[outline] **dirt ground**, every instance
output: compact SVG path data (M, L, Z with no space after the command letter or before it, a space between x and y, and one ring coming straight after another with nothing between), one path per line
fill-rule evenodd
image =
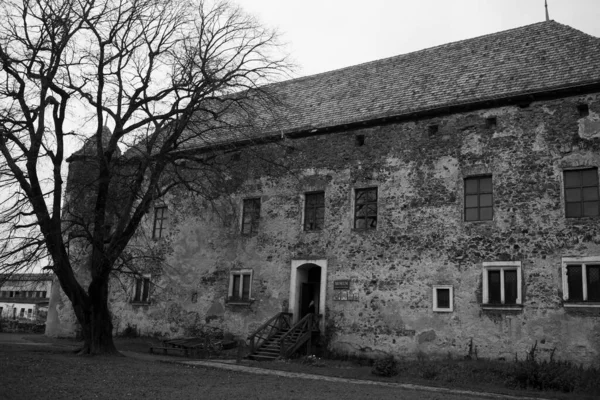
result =
M369 385L328 382L317 379L293 379L276 376L256 375L202 367L192 367L170 362L159 362L128 357L81 357L72 353L78 343L72 341L48 339L42 336L29 336L19 341L0 333L0 399L139 399L143 398L160 399L308 399L437 399L452 400L482 398L478 396L453 395ZM361 379L370 373L370 368L353 366L339 362L335 365L320 367L305 365L295 362L258 363L261 368L272 368L281 370ZM119 339L116 346L123 351L139 351L147 354L148 341L139 339ZM254 366L253 362L244 362L244 365ZM543 393L546 398L557 397ZM560 396L560 398L582 398ZM181 360L181 356L172 359Z

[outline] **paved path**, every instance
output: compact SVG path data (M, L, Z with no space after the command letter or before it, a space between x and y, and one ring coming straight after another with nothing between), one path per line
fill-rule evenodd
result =
M369 385L416 391L424 391L439 394L456 395L467 398L479 399L534 400L547 400L539 397L534 398L529 397L505 395L483 392L424 386L420 385L351 379L312 374L283 371L253 367L237 364L232 360L207 361L203 360L182 360L167 356L145 354L127 351L121 352L129 357L151 361L160 361L183 364L193 366L199 366L226 370L261 375L268 375L296 379L307 379L350 384Z

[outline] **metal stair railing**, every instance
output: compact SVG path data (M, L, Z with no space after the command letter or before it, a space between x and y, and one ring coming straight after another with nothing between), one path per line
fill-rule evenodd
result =
M285 312L280 312L271 318L262 325L253 333L247 337L250 344L250 352L251 354L261 347L261 345L273 337L278 332L284 329L290 329L291 327L290 321L292 314Z

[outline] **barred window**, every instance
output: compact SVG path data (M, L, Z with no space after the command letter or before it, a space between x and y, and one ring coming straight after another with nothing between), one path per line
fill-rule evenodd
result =
M377 207L378 197L377 188L369 188L367 189L356 189L355 193L354 228L358 230L363 230L376 229L377 225Z
M251 199L244 199L243 202L242 225L242 234L247 234L245 235L256 233L258 232L258 225L260 216L260 212L261 202L260 198L255 198Z
M492 176L481 176L479 177L474 177L466 178L464 182L464 193L465 197L464 202L464 215L465 221L474 221L493 220L493 203Z
M305 198L304 231L313 231L322 230L324 225L324 213L325 209L324 198L324 192L305 193Z
M162 237L164 233L166 228L167 214L167 206L158 206L160 207L155 207L154 212L153 239L157 239Z
M590 168L579 170L570 170L564 171L565 205L565 214L567 218L575 218L593 216L599 215L598 179L597 168Z

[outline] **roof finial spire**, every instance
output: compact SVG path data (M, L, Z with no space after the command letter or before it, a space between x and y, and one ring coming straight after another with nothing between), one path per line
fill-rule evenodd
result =
M549 17L547 2L547 0L545 0L545 11L546 21L549 21L550 20Z

